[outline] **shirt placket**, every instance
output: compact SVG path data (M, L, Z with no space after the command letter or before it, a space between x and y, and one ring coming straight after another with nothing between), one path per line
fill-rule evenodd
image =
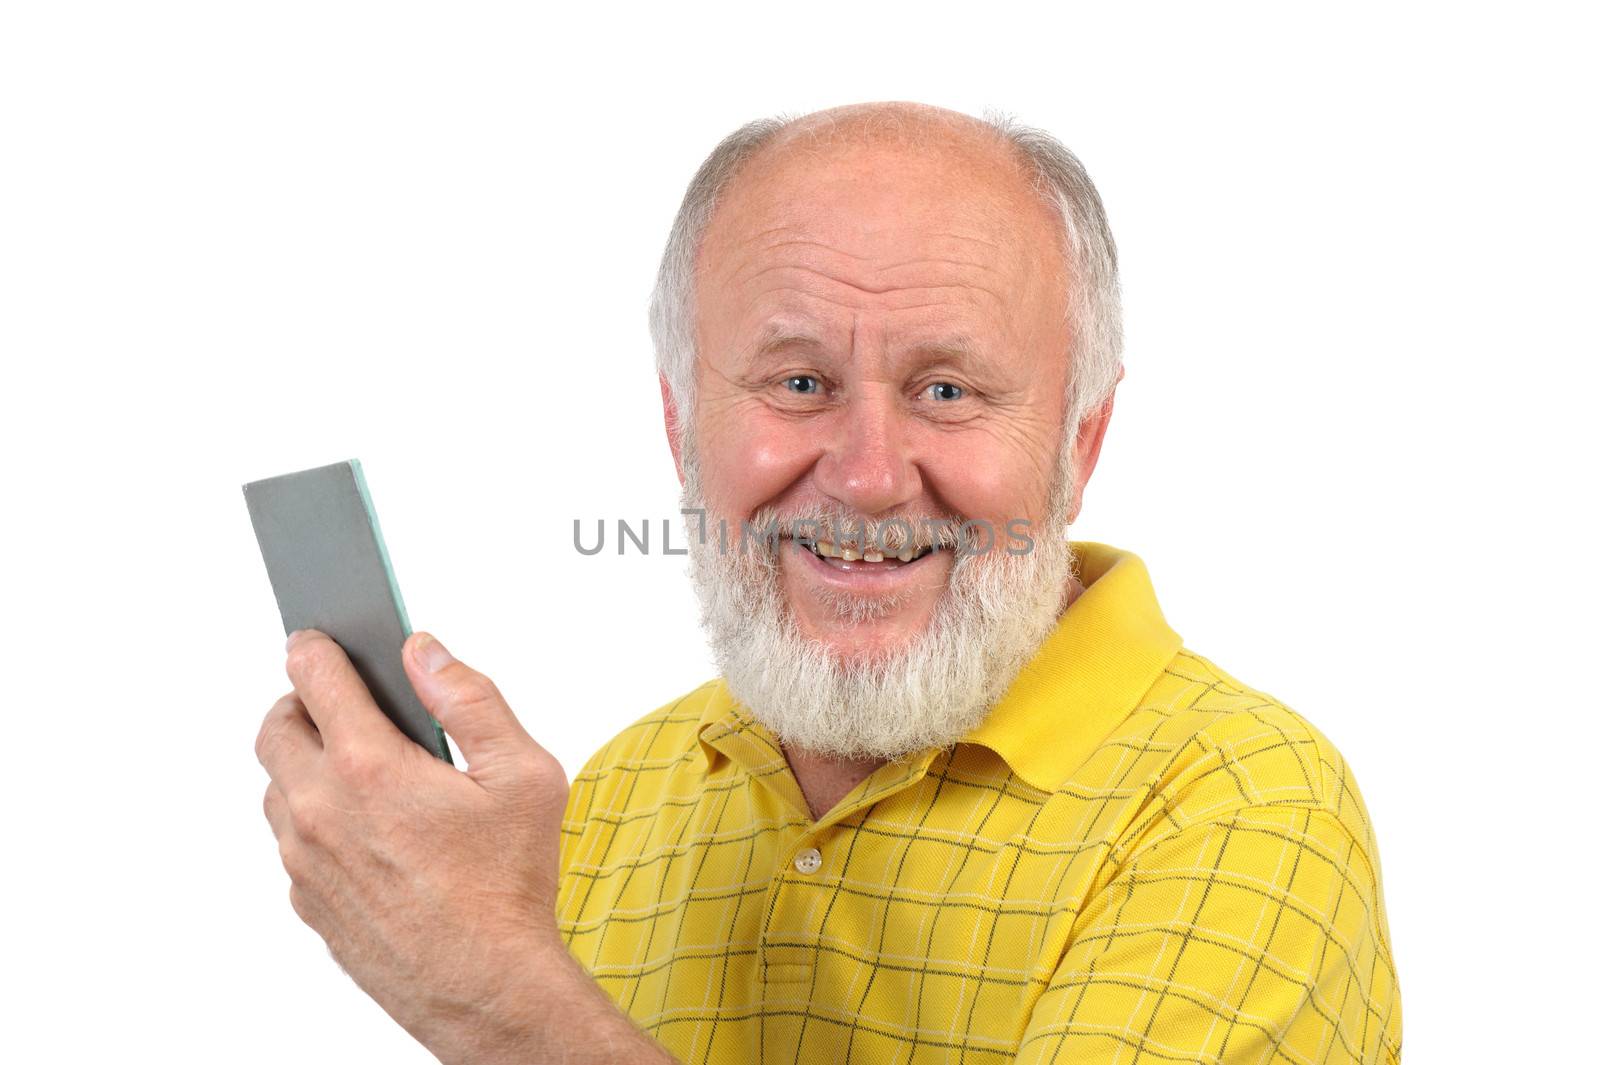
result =
M811 823L799 786L785 763L783 771L807 815L805 823L788 828L783 835L783 848L769 890L759 949L763 982L769 986L811 982L822 937L824 918L843 877L850 832L840 827L848 818L894 794L918 783L926 774L936 752L929 751L906 762L882 765L820 820Z

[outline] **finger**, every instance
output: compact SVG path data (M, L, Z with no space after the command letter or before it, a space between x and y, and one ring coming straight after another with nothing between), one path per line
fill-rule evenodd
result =
M263 801L263 811L275 838L282 839L284 834L289 828L289 815L286 797L277 782L268 782Z
M342 647L326 634L314 629L296 631L287 647L286 670L312 722L320 733L325 747L350 746L376 749L406 741L403 735L382 712Z
M330 923L327 919L327 910L312 893L297 883L291 881L289 899L291 907L300 920L324 939L332 954L332 944L329 938ZM340 969L344 971L344 966L340 962Z
M290 692L278 699L264 719L255 742L255 755L273 780L291 784L303 778L311 771L322 748L321 739L307 714L304 704L296 693Z
M421 702L456 741L474 772L489 768L496 759L514 755L521 757L531 748L542 751L523 728L490 678L455 660L438 640L424 632L410 636L404 648L405 667Z

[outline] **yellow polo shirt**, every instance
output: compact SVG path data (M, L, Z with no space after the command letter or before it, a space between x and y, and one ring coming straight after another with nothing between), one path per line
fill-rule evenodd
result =
M1084 591L987 719L961 742L880 767L816 822L774 738L715 680L633 723L595 755L574 779L563 829L558 920L571 952L623 1009L681 1061L696 1063L1169 1063L1398 1063L1402 1020L1374 834L1350 769L1328 739L1293 711L1186 649L1163 618L1141 560L1114 547L1077 542Z

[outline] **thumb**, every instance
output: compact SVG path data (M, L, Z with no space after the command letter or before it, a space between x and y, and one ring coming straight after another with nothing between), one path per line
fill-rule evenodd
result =
M425 631L410 636L403 648L403 661L412 684L423 706L436 718L461 749L471 770L489 769L499 759L525 750L533 741L516 718L492 680L456 660L440 642Z

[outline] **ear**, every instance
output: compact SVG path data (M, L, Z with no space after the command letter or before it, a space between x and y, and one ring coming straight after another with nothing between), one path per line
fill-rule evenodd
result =
M665 375L658 374L666 434L680 484L684 484L684 476L681 449L681 423L676 403Z
M1119 367L1117 382L1100 407L1083 418L1077 428L1072 462L1075 491L1069 514L1069 521L1075 522L1082 508L1083 494L1096 465L1113 409L1116 384L1120 384L1126 369Z

